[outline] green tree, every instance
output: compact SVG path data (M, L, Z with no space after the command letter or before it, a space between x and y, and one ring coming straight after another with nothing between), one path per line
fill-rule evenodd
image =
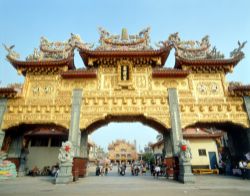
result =
M143 154L142 159L143 161L148 163L153 164L154 162L154 154L151 152L147 152Z

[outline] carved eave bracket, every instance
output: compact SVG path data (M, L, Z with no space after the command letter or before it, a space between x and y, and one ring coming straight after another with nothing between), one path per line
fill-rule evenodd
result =
M7 87L5 88L0 88L0 98L12 98L16 96L17 95L17 91L13 88L9 88Z
M230 96L241 97L246 96L250 96L250 85L232 85L228 87L228 91Z

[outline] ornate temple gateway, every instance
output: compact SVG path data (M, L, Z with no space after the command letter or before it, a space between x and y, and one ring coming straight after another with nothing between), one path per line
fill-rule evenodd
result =
M19 159L28 147L30 153L26 164L32 167L37 163L28 162L37 160L44 155L54 158L53 163L57 158L61 142L67 140L71 141L73 147L75 160L87 157L87 136L99 127L114 121L124 121L128 122L139 121L154 128L164 135L166 157L168 160L179 161L179 180L183 182L194 181L190 168L190 160L181 158L189 155L182 152L185 148L179 146L184 145L182 131L186 128L208 128L215 127L226 132L229 136L232 157L250 151L250 86L246 86L235 83L229 84L225 78L227 73L232 72L234 68L244 56L242 49L246 43L238 43L238 47L231 52L228 59L214 47L211 46L207 35L199 41L183 41L177 33L170 35L168 39L157 44L157 50L150 45L149 27L135 35L128 35L127 30L123 29L121 35L112 35L101 27L99 44L96 48L93 44L84 43L78 35L71 34L70 38L64 42L51 42L45 38L41 38L40 47L24 60L19 60L19 54L14 51L12 47L4 46L8 52L7 59L19 73L26 77L23 85L0 88L0 144L3 150L8 152L8 159L14 161L17 166L25 163ZM74 63L74 54L76 48L85 64L84 68L76 69ZM171 50L175 50L175 65L171 68L165 68L164 65ZM46 152L40 151L42 146L46 146L51 149Z

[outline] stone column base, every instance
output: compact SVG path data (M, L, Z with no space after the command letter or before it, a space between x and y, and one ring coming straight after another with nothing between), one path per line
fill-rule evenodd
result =
M55 184L66 184L72 182L73 182L72 169L72 163L65 163L60 165L60 169L58 175L55 180Z
M191 163L180 163L179 168L180 169L179 172L178 181L185 183L194 183L195 181L195 177L192 173L191 168Z

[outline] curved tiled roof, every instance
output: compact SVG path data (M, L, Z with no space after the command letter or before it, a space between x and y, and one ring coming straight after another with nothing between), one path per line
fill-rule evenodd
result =
M95 50L79 49L80 56L82 57L83 61L86 66L89 66L89 58L97 59L102 58L142 58L140 57L147 58L160 58L161 60L160 64L162 67L165 63L168 56L170 52L171 48L167 48L156 50L149 50L129 51L121 51L105 50L99 51L101 50Z
M250 85L229 85L228 90L231 96L250 96Z
M1 89L0 87L0 97L4 98L9 97L14 97L17 93L17 91L13 88L6 87L2 87Z

